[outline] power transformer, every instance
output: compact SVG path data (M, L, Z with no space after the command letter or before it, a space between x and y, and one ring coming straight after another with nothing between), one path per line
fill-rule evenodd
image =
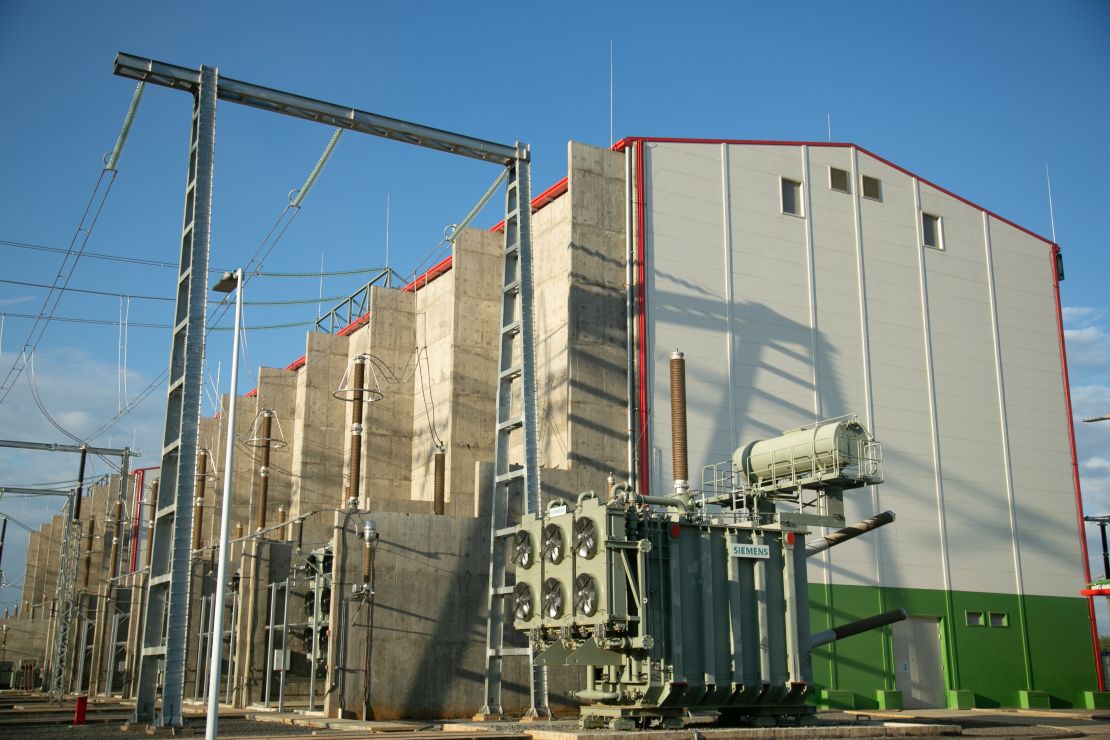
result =
M807 556L894 520L889 512L807 543L808 526L843 527L843 492L882 482L881 448L852 416L788 431L780 437L739 447L729 465L715 466L696 494L690 492L683 460L676 460L675 494L643 497L623 483L611 485L605 500L591 492L580 494L575 504L552 502L543 513L525 516L512 539L511 558L517 569L511 604L515 627L528 633L537 665L582 667L586 685L573 696L588 703L581 708L583 727L625 729L654 725L679 726L687 710L716 711L724 722L809 722L815 709L804 702L812 683L810 650L818 645L905 618L902 609L814 635L810 632L806 566ZM676 423L676 455L684 454L684 423Z

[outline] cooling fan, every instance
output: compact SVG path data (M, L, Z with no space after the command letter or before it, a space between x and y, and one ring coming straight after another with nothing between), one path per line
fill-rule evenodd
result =
M511 562L525 569L530 568L534 561L534 556L532 538L528 532L521 530L514 535L513 552Z
M579 574L575 580L575 611L586 616L593 616L597 611L599 598L597 584L594 578L587 574Z
M598 542L597 528L593 520L588 518L580 518L575 521L573 538L574 544L573 548L577 556L586 559L591 559L597 554Z
M564 597L563 588L560 582L553 578L549 578L543 583L542 600L542 608L544 616L550 619L557 619L562 616L564 608Z
M303 610L306 617L311 617L315 616L316 608L315 596L313 591L309 591L304 594L304 605ZM331 593L330 588L326 588L321 591L320 602L321 613L318 617L326 619L330 611L330 607Z
M512 598L513 610L513 614L518 621L528 621L532 618L534 611L534 601L531 587L526 583L517 583L514 589Z
M565 547L562 532L558 525L554 524L548 524L543 531L542 555L551 563L556 564L560 562L564 556Z

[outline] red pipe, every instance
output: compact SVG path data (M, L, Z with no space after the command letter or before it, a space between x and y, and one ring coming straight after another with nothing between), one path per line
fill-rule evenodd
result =
M135 505L133 511L133 520L129 574L135 573L140 529L145 472L151 470L159 469L159 465L137 469L131 472L137 477L136 488L136 494Z
M635 142L637 169L636 179L637 211L637 262L636 269L637 319L639 339L638 354L640 367L639 384L640 464L639 482L640 494L650 495L649 457L650 443L650 431L648 425L649 413L647 387L647 363L646 280L645 190L644 181L644 144L643 140L629 139L628 141Z
M136 493L132 516L133 520L131 542L131 548L129 570L129 575L135 572L137 553L137 544L138 542L143 492L144 469L140 469L133 472L136 478Z
M88 698L87 695L78 695L76 698L75 709L73 723L75 725L82 725L86 723L87 702Z
M1053 243L1050 255L1050 266L1053 282L1066 408L1067 426L1072 465L1073 481L1078 520L1078 527L1084 578L1084 583L1090 583L1091 579L1088 550L1085 535L1084 515L1076 447L1067 360L1063 326L1057 263L1060 247ZM1099 653L1099 645L1097 623L1092 596L1087 595L1088 610L1099 690L1106 691L1105 678Z

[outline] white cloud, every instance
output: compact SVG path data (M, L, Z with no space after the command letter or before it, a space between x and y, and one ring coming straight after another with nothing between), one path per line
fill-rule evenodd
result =
M1080 367L1102 367L1110 363L1110 336L1099 326L1087 326L1076 329L1066 329L1064 332L1068 355L1069 365Z
M1104 325L1106 312L1099 307L1064 307L1065 336L1070 370L1071 392L1084 512L1088 516L1110 515L1110 422L1082 423L1082 419L1110 413L1110 335ZM1085 528L1092 578L1101 578L1104 573L1101 538L1098 526L1088 523ZM1107 599L1096 599L1095 604L1101 634L1110 634L1110 612Z
M1077 323L1083 325L1101 318L1104 314L1104 310L1092 307L1073 307L1069 306L1062 309L1063 322L1068 325Z
M1104 325L1105 309L1088 306L1070 306L1061 309L1065 326L1065 337L1069 362L1072 367L1079 369L1093 368L1099 370L1110 370L1110 335Z
M1071 389L1071 395L1073 407L1077 415L1084 415L1087 411L1092 415L1099 415L1103 413L1110 413L1110 386L1094 384L1092 385L1074 385ZM1100 412L1094 410L1099 408L1106 409Z
M1073 388L1072 397L1078 458L1080 462L1080 476L1087 514L1110 514L1110 421L1105 422L1083 423L1081 419L1110 413L1110 387L1099 385L1086 385Z
M1110 458L1104 457L1095 457L1084 460L1081 464L1081 469L1097 472L1101 472L1110 473Z
M117 368L80 350L40 351L35 364L35 380L41 401L56 421L70 432L82 437L91 433L117 413ZM0 448L0 485L16 486L52 483L69 489L77 475L78 461L74 454ZM69 444L71 440L47 422L35 404L28 385L30 372L26 371L0 408L0 429L5 430L2 436L20 440ZM112 430L112 442L106 434L92 442L117 447L128 445L145 451L141 458L132 461L132 467L157 463L165 408L157 393ZM59 511L61 500L53 497L24 498L5 496L0 499L0 511L35 529ZM4 567L5 580L20 585L25 568L26 539L21 536L5 548ZM107 463L90 455L86 483L109 471L118 461ZM144 388L151 379L137 372L128 372L128 383L131 388ZM19 589L2 589L0 602L18 602ZM15 357L9 351L0 356L0 367L7 368Z
M1095 516L1110 515L1110 477L1103 472L1093 474L1085 474L1081 476L1081 488L1083 493L1084 507L1085 514Z

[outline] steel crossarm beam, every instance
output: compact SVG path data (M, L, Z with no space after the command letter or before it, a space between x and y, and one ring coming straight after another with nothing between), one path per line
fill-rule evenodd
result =
M503 165L508 165L517 159L518 150L514 147L352 108L338 105L221 76L217 93L220 99L333 126ZM117 75L194 93L200 84L200 71L132 55L121 52L117 54L113 71Z
M45 443L11 440L0 440L0 448L4 447L45 451L80 453L83 449L87 454L125 457L139 457L140 454L128 448L113 448L51 443Z
M0 486L0 495L8 494L19 495L65 496L69 496L73 494L73 489L66 490L18 487Z

